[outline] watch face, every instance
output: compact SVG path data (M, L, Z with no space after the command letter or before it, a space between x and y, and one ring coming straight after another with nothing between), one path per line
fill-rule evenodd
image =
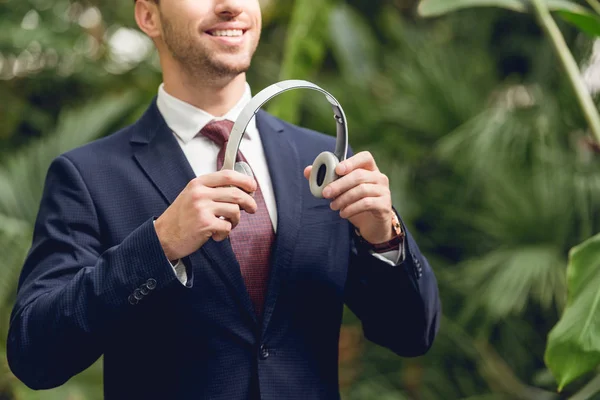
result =
M392 224L394 231L396 235L400 235L402 233L401 226L401 225L395 213L394 212L393 217Z

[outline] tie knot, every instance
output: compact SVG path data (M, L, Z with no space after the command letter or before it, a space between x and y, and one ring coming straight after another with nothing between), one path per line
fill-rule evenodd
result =
M211 140L221 147L229 140L229 137L234 124L233 122L226 120L213 120L207 124L199 133Z

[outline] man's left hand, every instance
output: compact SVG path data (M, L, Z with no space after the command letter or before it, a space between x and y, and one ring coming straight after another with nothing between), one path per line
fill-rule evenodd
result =
M358 153L342 162L336 168L336 173L341 177L323 189L323 197L331 200L331 210L340 210L340 217L347 219L357 228L364 239L373 244L381 243L391 240L393 236L392 227L392 210L391 195L388 176L380 172L373 157L368 151ZM304 171L304 176L308 179L313 166L307 166Z

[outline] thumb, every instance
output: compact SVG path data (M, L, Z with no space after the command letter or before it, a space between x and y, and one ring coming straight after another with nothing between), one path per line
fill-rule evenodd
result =
M307 166L304 170L304 175L306 179L309 179L311 171L312 171L312 166Z

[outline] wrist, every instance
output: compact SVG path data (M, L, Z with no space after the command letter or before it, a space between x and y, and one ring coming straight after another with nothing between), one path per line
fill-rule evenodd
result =
M362 244L370 250L377 253L383 253L391 251L398 250L403 242L405 234L402 229L402 226L396 213L392 210L389 224L385 231L389 232L382 238L377 238L380 240L374 240L370 238L363 237L359 229L355 229L355 232Z
M155 232L158 238L163 251L166 257L172 265L176 265L180 257L178 257L172 249L167 239L168 235L164 231L164 227L162 224L162 220L159 218L154 221Z

